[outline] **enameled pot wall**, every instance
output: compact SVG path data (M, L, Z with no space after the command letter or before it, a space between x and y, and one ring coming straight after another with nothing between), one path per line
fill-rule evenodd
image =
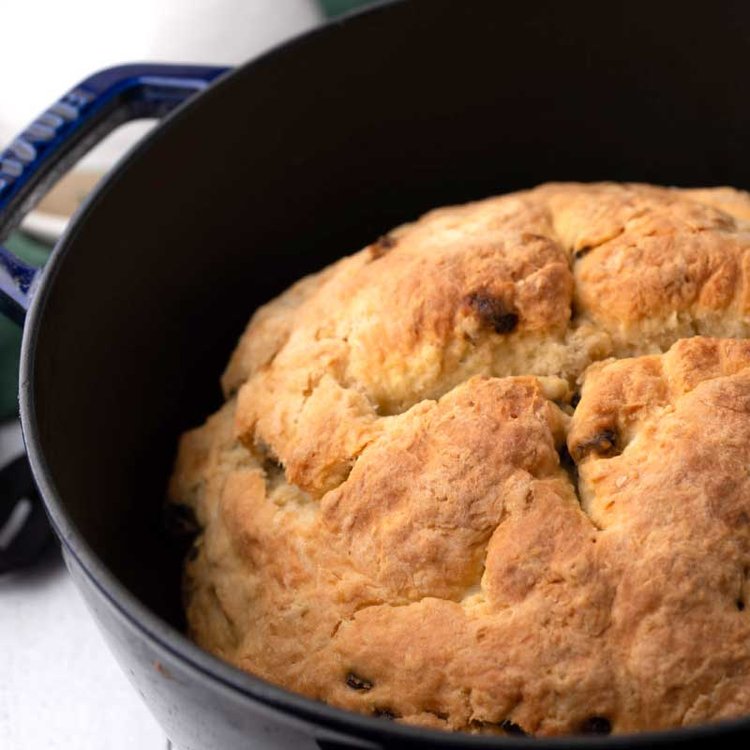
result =
M744 73L750 45L750 5L717 1L708 6L647 1L502 3L489 0L416 0L383 6L316 31L228 74L168 119L111 176L81 212L57 249L38 289L26 324L22 360L22 417L32 468L73 574L121 664L181 750L257 747L449 747L527 745L523 738L484 738L434 733L339 711L288 693L219 663L181 635L180 548L163 534L160 510L178 433L197 423L221 402L217 377L252 310L294 280L429 208L555 180L638 180L681 185L729 184L750 188L750 108ZM750 721L648 736L534 741L538 747L696 746L750 737Z

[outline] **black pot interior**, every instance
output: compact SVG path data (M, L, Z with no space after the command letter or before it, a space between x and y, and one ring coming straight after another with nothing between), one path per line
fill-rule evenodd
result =
M392 226L432 207L555 180L638 180L687 185L717 184L750 185L750 107L744 75L750 23L750 7L739 3L683 4L644 2L580 3L417 0L371 12L302 40L242 68L158 131L118 172L76 224L49 279L39 314L32 383L38 444L69 517L98 556L133 593L163 618L180 627L179 578L181 549L162 532L161 506L179 432L198 423L220 403L218 378L235 341L254 308L300 276L357 249Z

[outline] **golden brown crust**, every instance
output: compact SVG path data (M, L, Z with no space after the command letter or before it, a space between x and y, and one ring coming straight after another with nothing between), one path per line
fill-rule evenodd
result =
M743 608L750 589L750 356L748 298L750 196L730 189L679 190L640 185L551 184L526 192L432 212L295 286L255 314L223 377L228 402L206 425L183 436L170 490L171 499L192 506L204 531L185 573L191 636L207 649L260 676L335 705L419 725L484 733L523 731L538 734L655 729L750 713L750 616Z

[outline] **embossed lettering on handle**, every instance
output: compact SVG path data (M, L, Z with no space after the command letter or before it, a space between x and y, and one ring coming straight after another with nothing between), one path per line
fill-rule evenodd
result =
M197 92L203 89L229 69L221 67L156 64L135 64L109 68L93 75L71 90L39 116L0 153L0 241L4 240L56 181L81 157L116 127L132 119L162 117ZM40 271L26 264L0 245L0 311L22 324L39 279Z

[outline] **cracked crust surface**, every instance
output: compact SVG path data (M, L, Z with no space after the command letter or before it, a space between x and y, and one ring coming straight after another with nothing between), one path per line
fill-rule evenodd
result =
M191 636L211 652L270 681L344 708L415 724L476 732L621 732L672 727L750 713L750 583L750 356L748 298L750 196L728 188L679 190L640 185L549 184L524 192L432 212L294 286L255 313L223 376L226 404L205 425L182 436L169 498L192 508L202 530L185 569L186 604Z

